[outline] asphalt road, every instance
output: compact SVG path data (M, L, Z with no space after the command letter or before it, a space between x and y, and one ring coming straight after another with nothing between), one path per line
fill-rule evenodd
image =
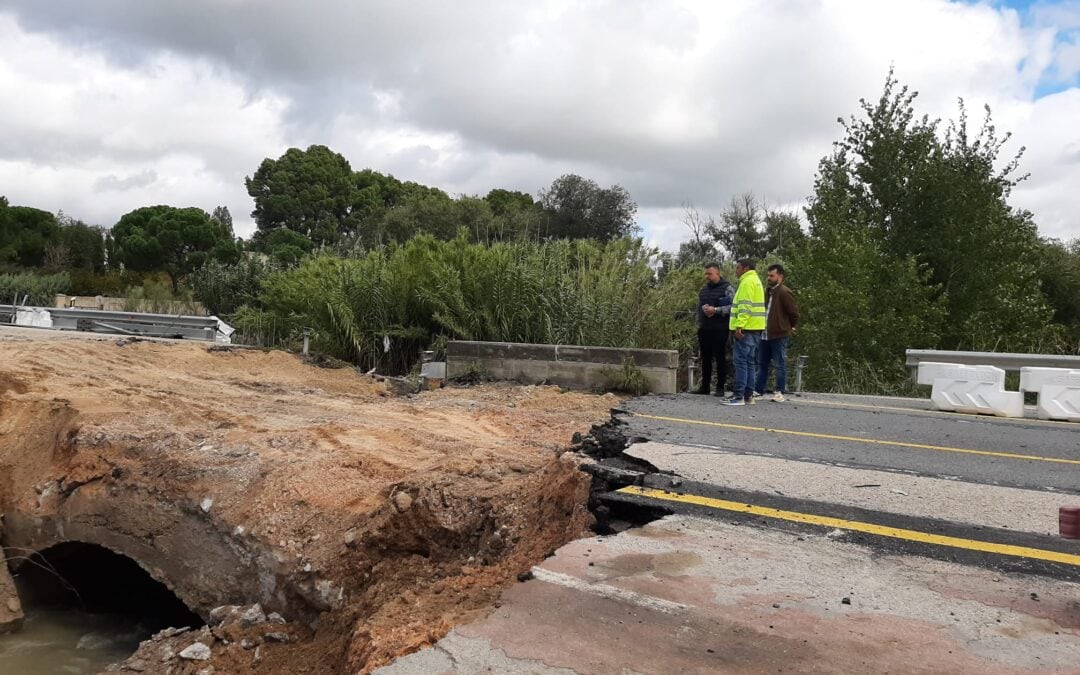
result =
M801 461L901 472L987 484L1080 494L1080 424L1025 419L1018 420L929 411L927 402L900 399L807 395L780 403L762 401L753 406L725 407L716 397L682 394L636 398L623 405L627 434L659 442L708 447L720 452L778 457Z

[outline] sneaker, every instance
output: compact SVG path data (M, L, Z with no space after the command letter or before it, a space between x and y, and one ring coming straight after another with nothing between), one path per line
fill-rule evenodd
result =
M751 397L753 399L758 399L763 397L763 394L756 391L753 391Z
M785 398L782 392L776 392L771 399L772 402L784 402Z
M744 400L741 397L733 396L731 398L727 398L721 401L721 405L734 406L742 406L746 404Z

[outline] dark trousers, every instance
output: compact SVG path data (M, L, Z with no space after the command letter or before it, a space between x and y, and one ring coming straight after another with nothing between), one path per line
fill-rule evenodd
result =
M717 365L716 369L717 379L716 390L723 394L726 377L726 351L729 331L726 326L717 328L698 328L698 336L700 353L701 381L699 388L703 390L708 390L712 381L713 369L713 362L715 359Z

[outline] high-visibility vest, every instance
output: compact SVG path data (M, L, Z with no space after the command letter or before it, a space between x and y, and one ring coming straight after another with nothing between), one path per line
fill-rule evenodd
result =
M766 326L766 309L763 286L755 270L748 270L740 277L738 285L733 301L729 326L732 331L738 328L746 330L764 330Z

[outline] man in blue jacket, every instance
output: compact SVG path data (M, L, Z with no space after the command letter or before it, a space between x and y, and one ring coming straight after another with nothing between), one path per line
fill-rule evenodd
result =
M726 353L729 331L729 322L732 299L734 292L730 283L722 279L718 265L710 262L705 268L705 285L699 292L699 299L696 311L702 380L700 385L694 392L698 394L709 394L713 371L713 360L717 362L717 377L714 395L723 397L726 377Z

